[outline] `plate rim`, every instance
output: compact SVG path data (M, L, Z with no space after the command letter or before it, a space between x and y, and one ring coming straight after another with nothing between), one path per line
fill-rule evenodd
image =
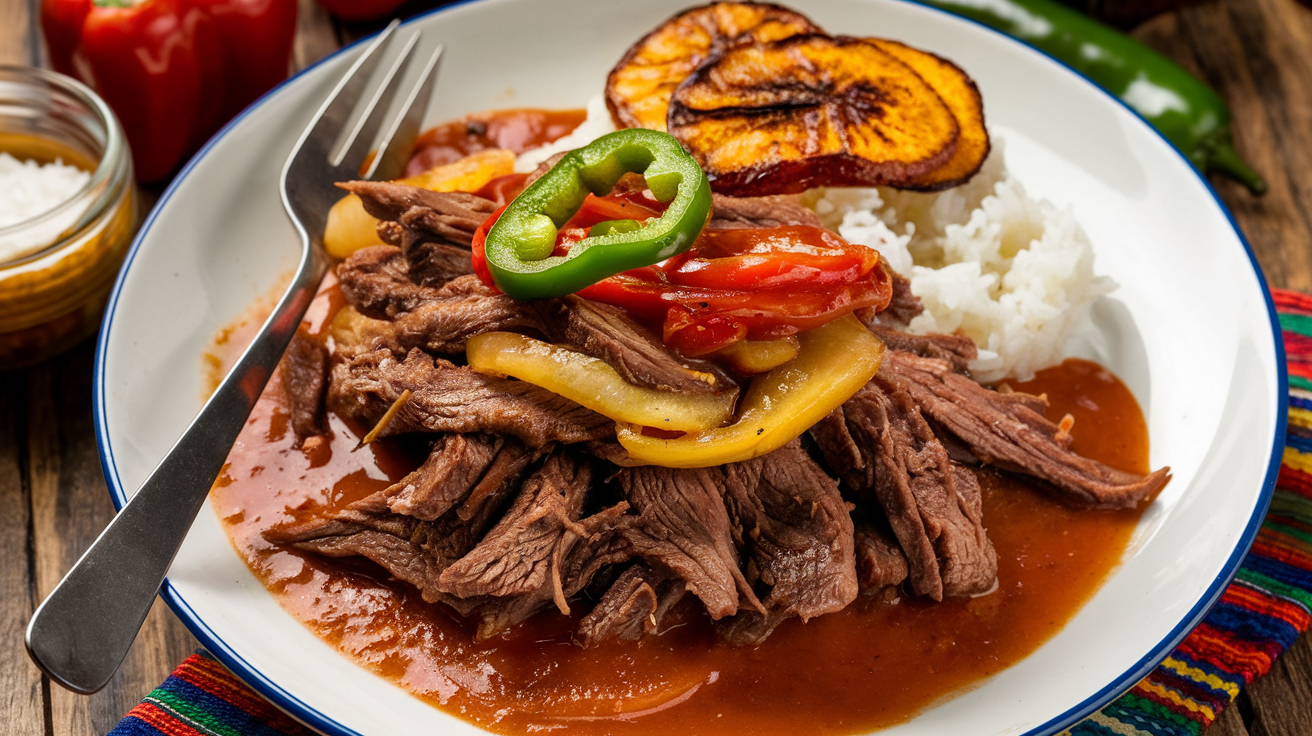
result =
M892 0L972 25L1005 41L1032 50L1070 72L1073 76L1139 120L1151 134L1161 139L1202 184L1244 249L1264 299L1275 353L1277 386L1275 430L1266 472L1254 510L1229 557L1197 602L1168 633L1139 660L1106 685L1063 712L1024 732L1021 736L1050 736L1076 724L1120 696L1155 668L1204 619L1233 580L1257 536L1273 496L1285 446L1288 409L1288 376L1282 332L1270 287L1248 239L1206 175L1197 169L1186 155L1132 107L1064 61L1032 45L1009 36L974 19L956 15L918 0ZM245 118L292 82L375 38L376 33L345 46L296 73L269 90L220 129L173 178L138 230L116 277L97 336L93 382L93 422L101 469L116 512L128 499L111 452L105 408L106 399L105 374L108 338L118 300L124 289L127 274L151 226L179 186L211 149ZM238 678L284 712L313 729L332 736L364 736L310 706L250 664L215 634L166 577L158 594L206 650ZM459 7L491 0L459 0L403 21L402 28Z

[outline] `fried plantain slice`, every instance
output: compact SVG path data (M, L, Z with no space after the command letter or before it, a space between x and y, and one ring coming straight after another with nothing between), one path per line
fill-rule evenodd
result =
M671 93L703 60L734 44L772 41L803 33L824 33L821 29L800 13L773 4L745 2L720 2L687 10L671 18L631 46L608 76L605 91L607 105L618 127L644 127L662 131L666 130L667 107Z
M732 46L696 69L672 94L668 118L669 130L702 165L717 192L738 196L795 193L814 186L905 186L943 166L955 155L960 128L954 115L932 87L907 65L862 39L805 34L778 41Z
M936 91L957 119L960 130L956 151L951 159L941 167L917 178L902 188L929 191L938 191L965 183L977 172L987 157L991 147L989 136L985 124L982 98L973 80L954 63L927 51L923 51L894 40L870 38L866 40L913 69Z

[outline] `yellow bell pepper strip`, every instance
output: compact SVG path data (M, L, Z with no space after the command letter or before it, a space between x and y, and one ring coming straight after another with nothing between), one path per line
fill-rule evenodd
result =
M616 131L568 154L510 203L487 232L483 248L488 270L497 287L511 297L524 300L562 296L577 291L620 272L657 263L688 249L709 219L711 208L710 184L697 162L669 134L641 128ZM570 245L565 255L553 255L559 229L577 213L589 193L605 196L625 173L642 173L655 199L669 205L659 217L636 226L613 223Z
M796 357L800 348L800 342L796 336L768 340L742 340L731 344L713 354L714 358L722 362L735 372L744 375L754 375L766 372L786 363Z
M855 316L848 314L821 327L798 335L802 346L796 358L754 379L744 398L738 421L731 425L671 439L662 439L644 434L640 423L622 424L616 429L619 442L634 460L669 467L705 467L746 460L763 455L790 442L840 405L873 378L883 357L884 343L868 331Z
M539 386L619 422L634 423L674 431L697 432L721 426L732 417L737 391L728 391L717 394L699 394L663 391L636 386L627 382L609 365L600 359L514 333L488 332L469 339L466 353L470 368L481 373L511 376Z

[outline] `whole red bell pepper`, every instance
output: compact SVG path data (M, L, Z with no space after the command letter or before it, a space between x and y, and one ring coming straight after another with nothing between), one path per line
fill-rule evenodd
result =
M42 26L54 70L77 77L96 90L117 113L131 146L138 179L149 182L165 178L228 120L287 76L296 24L296 0L42 0Z

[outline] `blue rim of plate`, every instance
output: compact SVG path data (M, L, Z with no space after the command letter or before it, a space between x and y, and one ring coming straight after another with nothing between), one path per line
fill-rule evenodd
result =
M1244 248L1264 298L1272 331L1278 382L1275 432L1268 467L1254 511L1223 569L1193 607L1165 637L1129 669L1084 700L1021 736L1048 736L1065 730L1115 699L1147 675L1203 620L1233 579L1259 531L1274 493L1285 444L1288 404L1288 383L1282 332L1270 289L1252 248L1232 214L1205 175L1137 111L1063 61L1042 50L1008 36L976 20L955 15L915 0L894 0L970 24L1038 54L1069 71L1076 78L1137 118L1153 135L1161 139L1199 179ZM293 75L258 99L220 130L188 162L168 186L135 237L117 277L107 305L96 347L93 408L96 441L105 478L116 511L126 502L126 495L110 450L105 415L105 368L107 339L127 273L149 229L180 184L219 141L265 101L302 76L371 40L370 36L345 47ZM329 718L259 672L212 631L166 578L159 594L203 646L240 679L278 707L306 725L331 736L359 736L363 735ZM402 27L480 0L460 0L404 21Z

